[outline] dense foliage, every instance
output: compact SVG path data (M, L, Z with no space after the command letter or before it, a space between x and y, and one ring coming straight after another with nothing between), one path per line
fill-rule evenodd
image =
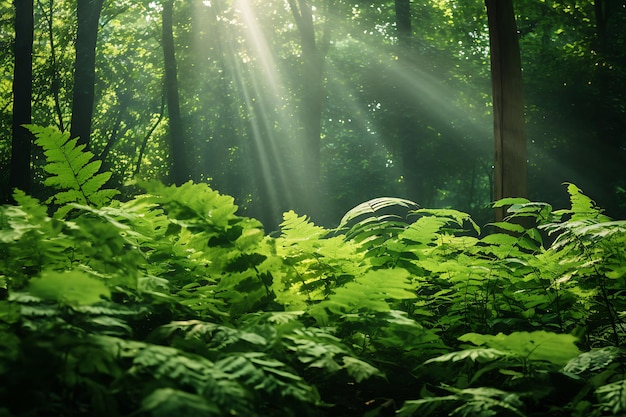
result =
M571 208L557 211L547 204L512 198L494 204L509 206L509 220L481 228L465 213L450 209L424 209L404 199L384 198L368 201L349 211L335 230L320 227L294 212L286 212L279 233L267 235L259 221L238 215L232 199L199 182L167 187L156 181L137 184L145 190L124 201L113 199L115 193L103 187L90 154L57 130L32 127L47 156L45 167L53 195L46 204L16 190L17 205L0 207L0 376L0 415L5 416L214 416L237 415L262 416L444 416L542 416L546 415L605 416L626 414L626 353L621 346L625 341L626 221L610 220L576 185L567 185Z

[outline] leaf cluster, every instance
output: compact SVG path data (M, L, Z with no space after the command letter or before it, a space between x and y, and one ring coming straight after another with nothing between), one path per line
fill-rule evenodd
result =
M18 205L0 207L0 336L1 414L9 416L55 415L164 416L178 413L194 416L242 415L379 416L389 415L540 416L555 412L575 416L621 415L625 412L624 294L626 269L624 259L624 223L610 219L574 185L568 185L572 208L554 211L549 205L516 199L494 203L509 206L509 219L479 228L467 214L453 210L420 209L403 199L381 198L349 211L338 229L326 229L293 212L285 213L279 237L267 236L260 221L238 215L232 198L199 183L170 186L152 182L140 184L145 191L125 201L74 200L51 217L49 206L20 192L14 194ZM74 157L63 165L58 153L49 155L50 172L61 195L71 188L72 167L85 166L84 150L70 144Z

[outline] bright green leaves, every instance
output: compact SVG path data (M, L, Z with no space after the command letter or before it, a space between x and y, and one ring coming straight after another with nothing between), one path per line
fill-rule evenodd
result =
M381 240L396 235L407 227L408 222L406 218L409 209L417 208L417 204L411 201L399 198L383 197L370 200L360 204L348 211L341 220L337 229L341 231L345 230L346 238L352 239L368 247L376 246ZM404 216L395 212L404 212Z
M52 128L45 128L29 124L28 129L36 136L35 143L43 147L47 162L43 169L51 175L45 180L44 184L63 191L57 192L52 199L53 203L59 205L74 203L99 207L109 202L120 191L102 188L111 176L110 172L98 173L101 166L101 161L93 159L93 153L85 150L85 145L77 145L77 139L69 139L69 133L64 133Z
M223 195L212 189L206 184L195 184L190 181L180 186L166 186L159 182L153 181L142 184L153 197L153 201L163 207L171 217L179 220L185 225L189 227L195 226L210 225L218 230L226 230L233 222L241 219L235 215L237 208L232 197ZM256 227L262 226L257 222Z
M484 363L494 361L505 357L507 354L499 350L491 348L476 348L474 349L467 349L460 351L448 353L425 361L424 364L435 362L454 362L463 361L468 359L474 362Z
M96 303L100 301L104 298L110 297L110 290L103 282L81 271L75 270L74 271L58 272L44 272L41 277L32 279L28 288L28 292L37 297L48 300L52 300L73 305L87 305Z
M334 287L364 273L368 267L364 260L364 256L352 242L346 242L342 235L329 237L330 231L315 225L304 216L298 216L293 212L286 212L282 225L281 236L274 241L275 252L281 263L281 271L274 274L274 290L278 301L290 310L300 310L305 309L308 303L322 300L326 298Z
M575 220L595 218L606 221L610 219L602 214L602 211L591 198L583 194L582 190L575 185L568 182L567 186L567 190L570 196L571 206L571 210L559 210L557 214L571 214L573 220Z
M399 269L388 269L371 271L335 289L328 299L314 305L307 311L322 323L328 323L328 316L326 311L336 314L343 314L387 311L391 309L390 303L400 300L414 298L415 294L409 273L405 270Z
M459 340L470 342L476 345L480 346L484 345L490 348L507 354L522 361L543 361L551 363L559 367L563 366L571 359L577 356L580 352L575 343L578 339L574 336L565 334L559 334L543 331L536 331L532 332L514 332L508 335L500 333L496 335L484 335L473 333L469 333L459 337Z
M134 223L142 220L142 235L149 234L161 238L145 241L145 250L149 257L150 273L168 277L174 286L174 292L180 302L204 316L221 317L230 314L236 315L257 309L274 298L272 288L274 268L278 260L272 256L274 248L265 238L262 226L258 221L236 215L237 207L231 197L222 195L205 184L186 183L180 186L165 186L157 182L142 184L150 194L138 198L142 205L130 203L136 210L149 209L150 216L159 223L158 229L153 229L145 216L140 218L128 218Z
M51 364L54 385L43 387L58 398L72 398L80 408L97 410L96 414L116 416L123 405L126 414L165 415L319 415L321 403L350 403L343 415L384 413L359 405L376 398L414 398L399 410L400 415L515 415L540 407L540 416L570 400L568 407L597 414L623 411L623 352L617 348L579 353L578 342L604 346L608 337L618 343L626 304L622 301L626 236L624 222L608 221L593 211L594 206L572 187L573 210L558 217L544 204L505 199L512 217L527 216L538 219L539 229L508 221L494 223L495 233L484 235L468 215L448 209L410 211L409 201L384 198L365 203L349 213L341 229L328 230L293 212L285 213L280 237L266 236L259 221L238 216L232 199L203 184L189 183L179 187L146 183L147 194L102 206L71 203L77 215L70 219L48 216L46 206L18 191L15 196L19 205L0 209L1 291L8 296L0 302L0 338L7 343L0 351L0 376L37 369L36 358ZM558 404L549 397L556 385L551 378L564 379L571 394ZM546 248L541 232L559 233L556 242ZM24 390L24 384L6 377L11 391ZM411 392L398 393L400 387L411 387ZM377 376L376 384L361 383Z
M288 211L283 214L283 221L280 225L283 236L288 237L292 240L297 241L302 241L303 245L307 242L314 242L328 234L328 232L323 227L317 226L308 220L307 216L299 216L293 211Z

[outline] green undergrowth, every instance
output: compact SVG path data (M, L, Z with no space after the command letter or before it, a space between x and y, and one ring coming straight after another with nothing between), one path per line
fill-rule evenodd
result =
M555 211L549 204L506 198L493 206L508 206L508 220L479 227L467 214L449 209L425 209L403 199L382 198L363 203L348 212L335 230L321 227L293 212L285 213L279 237L270 237L257 220L238 215L234 200L201 183L166 186L157 182L138 183L145 191L125 201L115 200L116 191L104 188L108 174L99 173L100 164L68 138L51 129L31 128L47 155L48 184L55 196L45 203L16 190L16 205L0 207L0 416L380 416L617 416L626 414L626 296L626 222L611 219L573 184L567 185L572 207Z

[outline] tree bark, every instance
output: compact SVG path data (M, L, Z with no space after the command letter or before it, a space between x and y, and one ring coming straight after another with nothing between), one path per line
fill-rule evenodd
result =
M63 112L61 107L60 92L60 83L58 71L58 65L56 55L56 48L53 28L54 10L54 0L49 0L48 5L48 14L45 15L45 19L47 24L48 34L48 39L50 44L51 78L50 86L54 99L54 106L58 121L57 125L60 131L65 132L65 125L63 117ZM38 1L38 6L43 9L43 5Z
M9 191L6 200L11 201L10 193L13 189L17 188L27 193L31 193L31 158L32 134L22 125L31 123L32 67L33 28L34 24L33 11L33 0L14 0L15 12L15 32L14 55L15 59L14 68L13 91L12 142L11 158L9 178Z
M422 165L419 160L420 150L419 136L417 130L417 115L415 99L413 95L407 92L406 87L401 80L396 80L393 85L395 99L394 103L396 107L395 115L397 143L395 152L400 163L403 180L404 197L419 202L425 199L422 181ZM396 31L398 38L398 64L401 72L409 74L412 70L412 56L411 52L412 24L411 5L410 0L394 0Z
M316 37L311 4L306 0L288 0L301 40L303 68L301 105L300 114L303 129L304 151L304 174L305 182L301 187L302 201L306 202L307 212L314 220L322 221L320 201L322 197L321 186L321 122L324 98L323 81L323 72L326 54L330 40L330 28L327 22L324 27L322 38L318 41Z
M495 201L506 197L527 197L528 192L527 177L527 154L524 121L524 107L522 89L521 61L517 30L512 0L485 0L488 18L490 41L495 146L494 197ZM505 214L504 208L496 210L496 221L501 221Z
M162 44L164 56L165 81L165 85L167 104L171 161L170 179L174 184L181 185L189 179L188 170L186 167L186 161L183 125L180 110L179 94L177 76L177 67L175 55L175 49L173 33L173 0L165 0L163 3L162 18Z
M71 123L70 134L72 138L78 138L78 144L84 144L89 149L94 102L96 46L100 15L104 0L78 0L77 5L77 13L76 57L74 68L74 80Z

